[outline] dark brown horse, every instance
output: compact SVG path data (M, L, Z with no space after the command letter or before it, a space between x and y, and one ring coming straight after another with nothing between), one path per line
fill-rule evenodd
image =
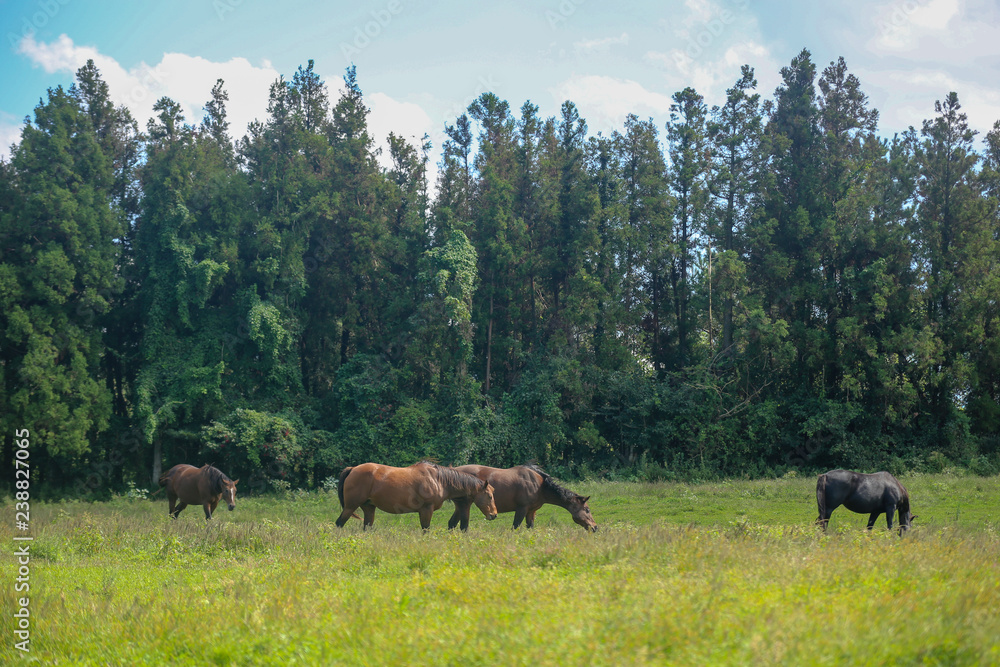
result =
M870 474L837 469L818 476L816 493L819 515L816 521L825 531L833 510L842 505L855 513L870 514L867 527L871 531L880 513L885 513L887 526L890 531L893 526L893 514L898 511L900 533L908 529L917 516L911 514L908 492L894 476L884 471Z
M440 508L445 500L466 500L475 504L490 521L497 515L492 486L471 475L424 461L404 468L368 463L344 469L339 477L338 494L343 511L335 524L341 528L357 509L361 508L364 515L363 528L366 529L373 524L376 508L391 514L419 512L421 526L425 531L429 528L433 512Z
M513 528L517 530L523 519L529 529L533 527L536 512L543 504L553 504L568 510L576 523L589 531L597 532L597 525L591 514L588 504L589 497L583 497L559 485L546 473L535 465L531 464L505 469L476 465L457 466L455 470L469 473L493 485L496 504L498 513L514 512ZM449 530L460 523L463 531L467 529L469 521L469 506L467 502L456 498L454 513L449 521Z
M218 469L207 464L199 468L185 464L177 464L159 478L159 485L166 488L169 505L168 514L174 518L178 517L179 513L190 504L194 505L199 504L203 506L207 521L211 519L220 499L224 499L231 512L235 507L236 485L239 480L233 481Z

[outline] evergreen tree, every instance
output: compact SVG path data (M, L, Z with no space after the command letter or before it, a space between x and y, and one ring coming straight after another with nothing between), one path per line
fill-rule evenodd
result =
M615 260L615 272L619 278L618 297L622 311L617 321L618 334L634 358L646 359L656 370L661 370L669 348L668 330L669 295L666 286L669 273L671 224L674 200L669 190L668 176L655 125L652 121L640 121L634 114L626 118L624 133L615 133L613 138L617 167L620 176L619 203L609 240ZM643 328L646 332L646 341L639 335Z
M814 273L820 263L815 232L821 217L820 169L822 164L814 87L815 69L808 51L803 50L788 67L781 68L782 84L775 92L775 102L771 107L761 148L767 156L766 178L761 181L761 201L750 231L749 266L753 282L751 287L759 292L764 310L772 320L782 320L787 324L791 341L797 351L793 365L781 380L788 383L784 391L799 389L806 391L820 371L822 356L811 354L811 332L816 329L816 311L814 307L819 297L819 287Z
M59 474L91 449L91 440L108 426L112 410L112 394L101 377L105 345L102 320L122 284L116 272L123 217L115 207L113 161L104 151L94 125L109 109L94 104L93 117L77 96L58 87L48 91L48 99L36 107L33 121L25 125L9 165L3 167L3 203L0 207L0 302L4 315L0 341L3 387L0 423L7 435L18 429L29 429L33 442L39 443L37 473L40 482L65 483Z
M200 428L223 411L226 369L235 364L231 328L238 315L233 303L238 287L238 240L241 235L239 188L228 187L232 175L227 152L210 133L200 133L186 123L178 104L164 97L153 108L160 113L148 123L147 160L142 173L143 194L142 213L137 223L135 242L141 334L139 366L135 382L135 417L151 450L153 483L158 477L164 462L175 461L179 454L197 448ZM254 302L246 321L246 337L258 347L255 374L269 376L282 373L279 358L289 350L276 315Z
M997 250L992 250L987 257L979 258L986 272L973 299L976 308L974 330L975 336L970 347L970 361L974 366L973 377L968 398L966 411L971 421L970 426L976 434L994 437L1000 433L1000 309L1000 268L996 264L998 257ZM984 213L990 216L990 223L995 235L1000 226L1000 120L986 136L979 179L986 205Z
M668 133L670 163L668 173L670 187L676 201L672 239L671 260L669 277L677 336L676 358L668 365L674 369L683 368L693 360L692 350L695 319L689 311L694 286L693 273L698 241L705 228L708 209L708 182L709 168L707 138L707 110L702 97L691 87L674 94ZM662 357L654 360L661 369L667 364ZM654 284L651 290L656 291L658 286Z
M717 283L723 290L723 303L721 353L730 355L734 342L733 320L735 299L745 273L743 244L739 239L741 229L751 211L749 205L759 170L762 123L759 94L752 93L757 84L753 68L743 65L739 80L727 92L726 104L713 108L708 128L714 165L711 191L718 201L711 233L714 243L720 250L715 269L714 283L710 284L710 289Z
M925 286L921 294L925 337L933 350L921 366L918 386L922 392L932 431L940 441L954 448L963 444L965 427L959 408L973 390L966 351L976 344L981 331L975 324L976 301L996 251L991 216L975 169L979 159L973 148L975 132L970 129L956 94L952 92L943 100L935 103L936 118L924 121L916 157L919 168L917 187L919 205L914 232L921 281Z
M477 334L482 338L476 345L482 352L481 374L484 392L489 394L497 371L494 365L494 358L500 359L506 371L502 385L506 386L519 361L514 349L514 339L509 328L514 280L513 273L523 246L523 225L513 214L514 186L515 178L514 138L515 122L510 115L508 103L491 93L484 93L469 106L469 115L480 124L479 151L475 158L476 183L473 188L472 225L469 236L479 255L481 288L476 292L478 319Z

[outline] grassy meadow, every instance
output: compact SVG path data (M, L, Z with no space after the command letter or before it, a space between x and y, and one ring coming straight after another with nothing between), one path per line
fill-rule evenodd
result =
M879 524L871 534L864 530L867 517L837 509L825 536L812 525L816 512L813 478L699 484L600 482L566 484L587 496L601 531L590 535L572 523L567 512L548 505L538 513L535 530L510 531L511 514L488 523L476 510L468 534L446 531L450 503L436 514L429 533L421 533L417 516L376 514L374 531L362 532L358 520L339 530L332 524L339 510L336 495L323 492L238 499L235 512L220 510L207 526L200 508L188 507L176 522L167 518L164 494L148 502L121 498L102 503L31 503L31 654L13 650L12 612L16 609L13 500L4 502L0 541L6 551L0 595L5 618L0 664L34 661L45 665L769 665L1000 665L1000 480L930 474L903 478L917 516L916 527L902 539Z

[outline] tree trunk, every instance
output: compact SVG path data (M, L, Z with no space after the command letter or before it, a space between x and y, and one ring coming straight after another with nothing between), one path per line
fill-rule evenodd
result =
M728 353L733 344L733 313L734 305L731 291L725 293L723 307L723 316L722 349L724 353ZM733 250L733 232L735 212L735 186L731 182L727 199L726 228L724 244L724 251Z
M348 351L350 336L350 332L346 324L342 323L342 328L340 350L340 361L341 365L346 365L348 358Z
M155 437L153 445L152 476L152 483L154 486L159 484L159 480L162 474L162 442L160 437Z
M490 390L491 367L492 355L492 337L494 317L494 295L491 293L490 298L490 304L487 335L487 350L485 386L484 392L488 394ZM493 285L491 283L491 291L492 292Z

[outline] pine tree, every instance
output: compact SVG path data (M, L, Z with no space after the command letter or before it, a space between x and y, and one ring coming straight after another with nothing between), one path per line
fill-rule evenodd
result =
M668 172L669 183L675 200L674 218L669 278L677 333L677 354L671 365L674 369L685 367L692 359L692 348L695 319L689 311L694 287L693 273L698 241L705 228L708 209L708 182L709 168L706 121L708 112L703 99L692 87L674 94L670 121L667 125L670 161ZM651 289L656 292L658 286L654 284Z
M517 362L508 325L512 320L510 310L514 280L513 273L523 241L523 225L513 216L515 175L514 166L514 120L510 115L508 103L492 93L484 93L469 106L469 115L480 124L479 151L475 158L476 183L473 188L472 223L469 236L479 255L481 287L475 294L480 307L474 309L479 315L478 335L485 338L476 344L482 351L483 392L489 394L497 371L494 366L494 358L501 359L508 374L512 372Z
M790 340L796 351L796 357L788 374L780 378L789 384L784 389L807 388L821 370L821 356L811 353L811 333L816 327L816 311L814 307L819 297L820 286L814 276L820 261L816 240L817 228L822 217L820 133L817 124L818 111L815 99L815 67L807 50L803 50L788 67L781 68L782 84L775 92L775 103L771 106L761 150L767 155L766 173L760 184L761 194L760 208L749 231L749 274L752 278L752 288L759 292L765 313L773 320L782 320L787 324Z
M960 443L961 428L950 428L958 417L958 405L971 391L970 369L966 360L966 350L976 344L977 328L974 324L975 298L986 276L996 248L988 205L982 194L975 169L979 159L973 148L974 132L969 126L956 93L952 92L943 100L935 103L936 117L923 123L917 157L920 172L917 187L920 200L914 233L921 278L926 287L922 294L926 336L933 339L938 350L922 370L926 405L932 421L931 426L945 443L956 446Z
M152 452L152 481L158 478L163 462L173 460L179 448L198 441L200 427L219 416L224 407L225 377L229 368L240 367L234 358L236 337L232 331L241 311L235 304L240 275L238 242L244 222L241 214L239 182L226 150L210 132L201 132L186 123L178 104L164 97L153 107L160 113L148 123L147 160L142 172L143 200L135 240L141 337L139 363L135 384L135 418ZM249 304L245 330L246 345L256 347L256 374L273 379L288 373L281 358L289 353L289 341L275 312L256 302Z
M620 282L618 291L622 314L617 324L619 336L633 357L647 359L657 371L663 371L670 344L668 338L670 297L666 287L669 274L670 246L674 200L670 191L667 171L655 124L630 115L626 119L623 133L615 133L613 138L617 167L620 179L618 215L614 218L614 227L610 238L616 263L615 270ZM640 327L646 331L647 340L642 340Z
M714 171L711 186L712 193L718 200L711 236L721 251L715 266L716 281L723 289L723 305L721 353L730 354L734 343L734 329L733 318L735 297L741 282L741 276L745 274L743 244L738 238L750 212L749 204L752 197L760 161L759 152L762 128L759 94L752 93L757 83L753 69L745 64L741 70L741 77L727 92L726 104L713 107L708 129L712 150Z
M16 428L30 430L33 442L42 446L37 452L39 481L60 484L59 470L89 451L91 438L107 427L112 409L112 394L101 377L104 348L102 319L122 285L116 273L123 218L115 208L113 161L104 151L93 123L102 119L107 107L93 108L94 119L77 97L59 87L49 90L47 99L36 107L33 121L25 125L9 165L3 168L4 203L0 208L0 301L4 314L0 340L4 381L0 422L8 435Z

